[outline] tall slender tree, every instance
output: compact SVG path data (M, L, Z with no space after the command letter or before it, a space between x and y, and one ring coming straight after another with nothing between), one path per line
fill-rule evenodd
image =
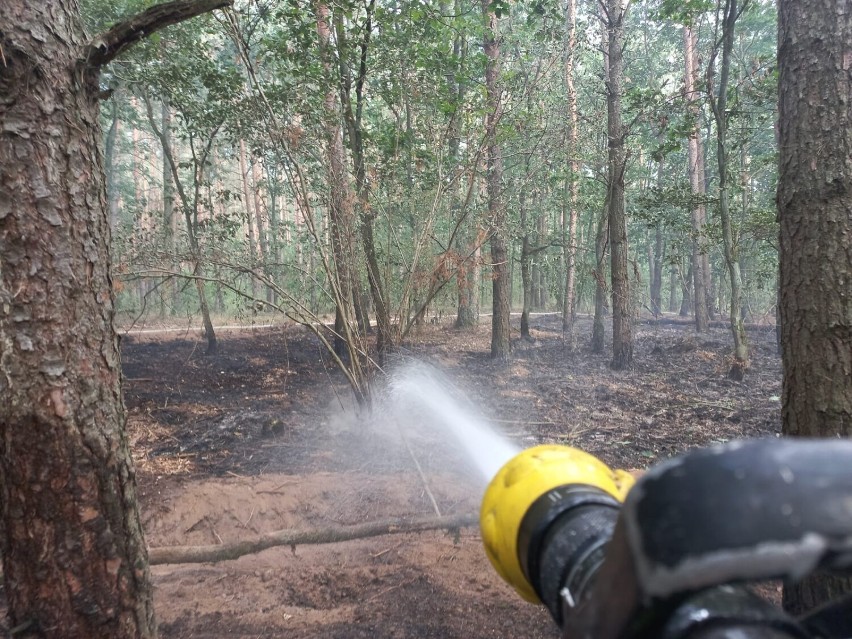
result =
M565 288L563 296L562 326L570 351L574 348L576 340L575 329L576 299L577 251L578 247L577 236L579 212L578 208L579 194L578 121L577 93L575 85L576 31L576 0L566 0L565 11L565 48L564 77L567 105L566 128L566 144L568 172L562 210L562 234L565 268Z
M498 20L492 0L482 0L482 11L485 22L484 49L486 57L486 69L485 78L487 98L486 133L487 187L492 277L492 317L491 358L504 359L509 357L511 348L509 319L510 315L510 268L506 238L508 221L503 194L503 158L497 135L497 127L501 117L502 103L501 86L499 81L501 62Z
M685 96L689 104L690 117L694 120L690 129L688 141L688 171L692 195L695 200L691 207L692 241L692 266L694 301L693 309L696 332L706 332L709 327L707 279L709 266L705 228L706 222L706 207L703 201L705 194L705 182L703 152L700 130L700 103L698 87L698 64L697 35L690 26L684 26L683 31L685 70L684 78Z
M607 0L605 15L608 43L608 68L606 88L607 100L608 164L608 216L611 264L611 284L613 343L612 367L617 370L625 368L632 363L633 344L629 280L627 264L627 231L625 210L626 128L623 123L621 102L624 77L623 49L624 45L624 23L627 6L626 0Z
M730 113L728 107L730 77L735 27L739 17L750 1L744 0L741 6L737 0L720 0L717 7L717 15L720 25L721 52L715 46L711 55L708 71L708 93L716 127L719 202L718 207L722 231L723 251L731 288L730 305L730 320L734 346L734 360L728 375L733 379L742 379L748 364L748 341L741 312L742 300L742 281L739 260L739 250L730 211L729 160L729 145L728 134ZM719 75L715 78L715 64L720 52ZM695 299L693 303L698 304L701 300Z

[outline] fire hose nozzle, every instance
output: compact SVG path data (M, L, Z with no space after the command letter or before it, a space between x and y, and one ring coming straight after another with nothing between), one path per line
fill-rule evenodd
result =
M526 600L533 603L543 603L529 572L527 547L539 528L543 530L552 520L546 521L544 527L537 521L559 516L566 508L595 502L595 494L610 502L621 503L634 482L632 476L624 471L611 469L592 455L571 447L556 445L541 445L523 451L511 459L499 470L486 489L480 512L480 526L487 556L500 576L506 581Z

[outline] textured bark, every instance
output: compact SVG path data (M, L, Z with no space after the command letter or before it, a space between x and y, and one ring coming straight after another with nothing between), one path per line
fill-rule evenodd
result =
M510 314L510 267L506 242L507 226L507 214L503 196L503 158L496 134L497 125L501 116L501 88L499 83L500 63L500 49L497 18L489 0L482 0L482 9L485 21L484 50L486 57L486 143L488 207L492 272L492 317L491 358L496 359L508 359L511 349L509 320Z
M688 140L688 170L692 196L698 200L705 198L705 182L703 156L700 133L700 112L699 103L700 95L697 89L698 79L698 66L697 35L690 27L685 26L683 31L685 66L685 96L689 104L690 114L694 121ZM692 241L692 265L694 298L696 302L693 306L696 332L707 332L709 320L707 298L707 250L705 233L706 217L706 206L702 203L696 202L691 209Z
M782 409L783 431L786 435L816 437L852 437L852 293L852 141L852 12L843 0L779 0L779 176L777 198L780 227L780 306L784 384ZM818 576L784 590L784 606L796 614L852 590L852 579Z
M357 198L359 225L370 293L376 318L376 346L380 365L384 362L385 356L397 348L398 332L392 323L390 300L383 280L376 247L374 227L375 214L370 205L370 191L367 174L362 124L362 117L365 100L364 90L367 77L367 63L373 24L372 20L376 0L369 0L365 8L366 12L365 21L361 34L358 71L354 82L355 98L353 105L351 74L347 63L348 51L343 12L335 12L334 23L340 68L340 93L343 119L347 130L348 143L355 173L355 190Z
M351 272L354 267L354 258L352 254L354 225L354 198L351 194L347 178L339 102L335 90L331 89L326 95L324 106L324 130L329 187L329 215L332 252L335 268L335 295L336 301L334 351L340 357L346 349L346 341L350 321L353 316L353 297L355 293L352 284ZM328 47L330 42L329 9L325 4L318 4L317 9L317 26L322 62L327 72L331 73L332 66Z
M240 173L240 181L242 193L242 199L245 209L245 219L247 226L249 249L249 266L254 269L257 253L257 244L255 228L254 201L249 183L249 178L246 149L244 140L240 139L238 146L239 163ZM251 278L252 297L256 298L258 294L257 283L256 278Z
M669 291L668 310L670 313L674 313L678 311L677 297L678 268L673 263L670 269L669 286L670 286Z
M175 194L174 183L165 153L161 167L163 186L163 229L165 248L169 255L169 262L176 270L177 266L176 252L177 220L174 209ZM161 124L164 137L171 145L172 135L172 128L171 111L168 99L164 98L161 107ZM167 300L167 314L173 314L178 295L177 283L173 279L167 286L168 293L164 296Z
M568 198L563 210L563 256L566 270L562 312L563 330L569 350L573 350L576 345L575 319L576 315L576 269L579 187L579 163L577 155L578 119L577 94L574 81L576 46L576 0L566 0L565 19L566 44L564 70L568 116L566 120L567 128L567 149L570 172L568 178ZM565 213L566 205L568 209L567 217Z
M145 545L137 511L134 473L124 430L125 412L121 398L118 344L113 325L113 305L109 253L110 232L100 142L97 69L81 69L86 43L74 0L56 0L48 3L5 0L0 5L0 43L5 61L0 65L0 313L0 499L5 591L12 626L22 626L16 636L81 638L150 637L156 635Z
M633 347L627 255L628 251L625 212L626 130L622 122L621 101L623 74L624 21L626 9L626 0L607 0L608 65L607 84L608 127L608 191L608 217L610 242L613 343L613 355L611 366L618 371L632 364Z
M608 243L608 219L607 210L609 205L605 202L604 209L598 218L595 243L596 257L596 268L593 274L595 278L595 309L592 329L591 350L595 353L603 353L605 344L605 334L604 317L607 309L606 262L606 251Z
M521 267L522 295L522 310L520 322L520 334L521 338L529 339L529 314L534 301L535 282L532 280L538 276L537 269L532 267L532 249L529 232L527 228L526 194L523 190L519 195L519 211L520 225L523 232L520 261Z

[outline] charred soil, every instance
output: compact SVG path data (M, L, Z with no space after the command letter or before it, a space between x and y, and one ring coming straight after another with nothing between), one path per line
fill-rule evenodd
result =
M428 427L399 429L399 417L384 413L379 388L374 412L357 411L344 381L311 335L298 327L225 332L217 357L205 357L198 335L126 335L123 340L124 386L144 524L149 547L226 544L283 529L318 530L392 518L411 518L430 514L455 515L476 512L483 485L452 442ZM699 336L688 326L643 323L637 326L634 367L626 372L611 371L608 355L566 351L558 315L533 316L532 340L514 341L510 362L490 361L487 322L471 333L431 324L422 328L396 357L397 364L409 359L427 361L446 373L457 390L504 435L523 447L551 441L580 447L618 468L641 469L693 447L745 437L774 436L780 428L781 371L772 330L751 332L751 366L743 382L727 380L730 334L721 328ZM397 534L330 544L273 548L232 561L155 566L156 604L161 637L412 638L558 637L558 633L544 610L523 602L488 566L476 528ZM580 321L579 335L588 335L591 326Z

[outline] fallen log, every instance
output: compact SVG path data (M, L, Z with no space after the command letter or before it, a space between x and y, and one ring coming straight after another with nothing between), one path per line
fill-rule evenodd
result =
M478 515L466 514L456 516L404 518L385 520L344 527L334 527L317 530L300 530L286 529L268 533L254 539L213 545L195 546L170 546L149 548L149 565L189 563L202 563L232 560L245 555L257 553L266 549L279 546L290 546L294 553L296 545L322 544L339 542L390 534L408 533L442 529L453 530L478 524Z
M656 319L652 318L639 319L639 323L653 326L658 325L687 326L694 326L695 323L694 319L676 317L660 317ZM747 331L762 332L773 332L777 329L775 324L744 323L744 325ZM710 328L719 328L730 329L731 324L729 320L712 320L707 323Z

